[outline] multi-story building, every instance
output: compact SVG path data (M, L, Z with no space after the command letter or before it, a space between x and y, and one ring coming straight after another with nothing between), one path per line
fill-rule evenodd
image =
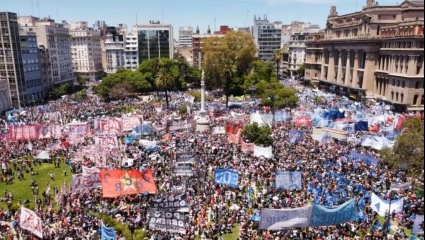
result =
M145 60L149 60L157 58L168 58L173 59L174 55L174 48L173 29L172 25L166 24L162 24L158 21L150 21L150 24L138 24L134 26L134 30L133 32L137 34L138 48L138 58L139 64Z
M49 64L45 66L49 67L50 77L47 79L43 79L50 88L57 84L68 83L73 84L75 80L72 63L71 50L71 41L69 33L69 29L65 27L66 23L56 23L53 19L47 18L42 19L31 16L20 16L18 20L21 30L29 32L35 32L37 37L37 44L49 52Z
M221 38L225 36L224 34L211 34L211 33L210 29L209 31L208 29L207 34L194 34L192 37L192 50L193 58L192 56L193 62L193 66L197 67L200 69L202 69L204 58L203 52L202 50L204 41L209 38L213 37L217 37Z
M105 41L106 57L106 67L105 72L108 74L117 73L115 72L119 69L124 69L125 67L125 35L114 34L110 32L111 33L107 33Z
M93 25L93 29L97 31L101 31L106 27L108 26L106 25L105 21L101 20L96 20L94 24Z
M139 65L139 56L138 45L139 47L138 38L138 34L134 32L133 32L125 36L125 68L128 69L133 70L133 71L137 69Z
M292 35L298 33L316 33L320 31L321 29L319 25L310 23L309 21L308 23L297 21L292 21L291 24L286 25L282 25L282 49L285 51L289 50L288 49L288 45Z
M39 49L39 59L40 71L43 87L43 92L44 96L48 96L49 91L51 88L51 81L48 79L51 79L52 74L51 73L51 69L50 64L51 66L50 59L49 50L44 47L45 46L40 46Z
M7 80L0 77L0 112L2 112L11 109L12 107L10 100L9 89L9 85Z
M305 63L306 49L306 42L308 35L308 33L297 33L292 35L289 42L288 43L288 66L287 64L289 76L287 77L297 77L298 75L298 71L303 64Z
M70 30L71 40L71 49L73 66L74 72L77 77L89 80L95 80L99 79L103 76L104 72L102 65L101 46L101 32L88 27L87 21L78 22L72 23L68 26Z
M393 106L396 111L413 111L423 112L424 104L424 2L419 0L407 0L399 5L381 6L374 0L367 0L366 5L362 11L344 15L339 15L336 11L336 7L332 7L327 22L327 27L323 35L311 35L307 44L306 79L322 88L351 98L360 101L364 98L373 98L384 102Z
M224 35L228 33L233 31L234 30L228 27L230 26L223 25L222 27L221 25L218 31L214 31L214 35Z
M273 56L275 51L281 49L281 32L282 32L281 28L276 28L274 23L270 23L266 17L263 19L255 17L254 22L252 33L253 33L254 40L258 50L257 54L259 59L265 61L274 62Z
M0 79L7 82L9 94L7 94L9 104L5 102L1 105L10 106L17 108L21 107L26 89L25 82L25 78L23 70L20 36L19 35L19 28L17 14L9 12L0 12L0 75ZM2 88L4 92L4 85Z
M192 42L193 28L191 27L180 27L179 30L179 39L178 44L179 42L179 47L183 47L190 48L192 47Z
M42 79L39 59L40 59L38 46L37 42L37 38L35 32L31 32L21 31L20 34L22 60L26 89L23 100L24 104L34 104L40 101L44 98L44 84Z

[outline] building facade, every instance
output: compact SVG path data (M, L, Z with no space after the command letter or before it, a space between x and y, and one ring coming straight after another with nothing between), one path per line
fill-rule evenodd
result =
M0 77L0 112L2 112L11 109L12 107L10 100L9 89L9 85L7 80Z
M101 32L88 27L87 21L78 22L72 23L68 26L70 30L71 40L71 50L74 73L75 73L76 77L82 78L88 80L95 80L99 79L104 75L104 71L102 66L101 45Z
M193 28L191 27L180 27L179 30L179 39L178 41L179 47L186 48L191 48L192 46L192 42Z
M21 43L19 33L19 28L17 14L9 12L0 12L0 42L1 46L0 51L0 81L6 81L7 82L9 94L7 94L9 104L3 101L2 105L7 106L9 105L16 108L21 108L26 89L21 50ZM4 82L3 83L2 91L4 92Z
M288 73L286 77L290 77L292 78L299 77L298 71L303 64L305 63L306 53L306 42L309 34L307 33L297 33L292 35L288 43L288 58L287 71L283 70L284 73Z
M204 40L213 37L221 37L219 38L226 36L223 34L212 35L210 31L206 34L194 34L192 37L192 54L193 66L202 69L204 58L203 51L202 51Z
M125 67L125 36L123 35L117 35L119 34L113 35L112 33L108 33L106 36L105 42L106 56L106 68L105 70L106 74L111 74L115 73L119 69L124 69Z
M254 20L253 30L252 31L255 43L257 47L257 54L259 59L270 62L274 62L273 56L275 51L281 49L281 38L282 32L281 28L276 28L274 23L270 23L266 17L263 19L255 17Z
M162 24L158 21L150 21L150 23L148 24L135 25L133 32L137 33L138 49L138 64L145 60L149 60L157 58L166 58L173 59L174 55L174 50L173 27L168 24Z
M21 31L20 34L22 61L25 81L26 89L23 100L25 104L34 104L43 100L44 96L44 92L43 89L44 85L41 74L39 50L37 42L37 38L35 32L29 32Z
M139 56L138 45L139 47L138 40L138 34L133 32L132 32L125 37L125 68L133 71L137 69L139 65Z
M366 5L362 11L344 15L338 15L336 7L332 7L327 22L327 27L325 33L321 35L311 35L307 44L306 79L324 89L361 101L365 98L375 99L390 105L397 111L423 112L424 96L424 2L419 0L407 0L399 5L387 6L381 6L373 0L367 0Z
M37 37L37 44L42 48L48 50L49 54L49 64L47 65L50 75L48 79L43 79L49 87L49 89L56 85L66 83L74 84L75 79L73 69L71 51L71 40L68 28L65 27L67 23L56 23L54 19L46 18L42 19L31 16L20 16L18 20L21 30L28 32L35 32Z

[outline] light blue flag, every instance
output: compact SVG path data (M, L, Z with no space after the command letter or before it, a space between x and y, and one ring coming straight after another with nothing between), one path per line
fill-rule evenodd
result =
M318 205L313 205L313 210L312 217L310 227L329 226L337 225L357 220L356 219L356 214L357 216L356 210L355 199L353 199L335 208L326 207Z
M102 221L101 226L101 239L104 240L117 240L117 236L114 228L112 227L106 227Z
M217 184L226 185L231 187L236 188L240 185L238 184L239 180L239 173L235 171L227 169L216 169L215 172L215 183Z

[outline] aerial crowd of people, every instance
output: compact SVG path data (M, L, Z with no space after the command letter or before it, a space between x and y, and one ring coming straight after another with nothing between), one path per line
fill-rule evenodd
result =
M87 191L73 191L67 186L50 188L49 183L32 181L28 188L37 197L33 199L19 199L14 196L14 184L37 175L38 166L47 164L54 168L61 168L64 176L81 173L83 167L96 167L96 163L86 156L83 161L73 162L72 153L94 144L94 137L90 134L77 144L50 151L50 160L34 160L33 156L40 150L44 150L54 141L67 139L45 139L34 141L0 141L1 182L6 188L1 190L0 201L9 205L19 204L25 206L33 200L35 213L43 220L43 239L90 239L99 234L100 218L95 213L108 215L120 222L134 224L135 229L146 229L146 239L158 240L221 239L227 234L233 233L239 240L304 239L385 239L386 229L379 226L380 217L370 208L371 192L386 198L389 183L409 184L407 188L392 192L394 199L404 198L403 212L388 212L393 227L390 239L409 239L408 231L412 229L415 215L424 215L424 198L416 195L416 188L422 186L423 179L409 177L404 169L390 168L382 161L376 165L348 159L349 152L354 151L379 158L377 150L351 142L332 141L324 144L313 137L311 126L296 126L294 121L272 122L273 158L256 157L251 153L242 151L240 144L229 143L227 134L213 134L211 130L197 133L194 129L180 133L167 134L171 139L164 140L165 131L154 131L143 139L158 141L160 148L153 153L136 141L128 143L124 134L117 136L122 157L135 159L131 167L124 166L110 155L107 159L107 165L115 168L152 169L158 189L157 196L146 194L103 198L101 188ZM93 119L112 116L117 117L127 114L124 109L130 108L152 125L161 125L164 119L179 111L179 106L185 102L183 93L172 93L170 110L163 106L161 111L157 110L158 106L139 99L127 99L108 103L100 101L92 95L76 104L70 104L64 100L52 101L41 106L29 107L25 109L26 114L15 114L13 123L4 115L0 121L0 133L7 133L10 126L16 124L58 123L63 126L74 121L88 122L93 129ZM314 204L337 206L352 198L363 215L354 221L335 226L286 229L278 231L260 230L257 216L263 208L276 209L298 208ZM150 211L155 197L173 194L174 187L183 186L191 207L185 221L185 234L149 229ZM20 235L24 240L35 237L27 231L20 229L17 209L0 208L0 239L15 239ZM313 111L317 108L325 108L338 102L338 96L326 98L320 103L315 102L310 89L298 87L299 105L296 109L283 108L278 110L293 113L302 107L304 111ZM294 171L302 173L302 190L279 190L274 187L277 171ZM193 169L194 176L175 176L172 171L176 163L175 151L189 151L197 156ZM217 169L231 169L240 173L238 188L215 184L213 171ZM223 116L229 116L231 112L247 116L255 112L271 112L257 104L240 104L238 108L223 108ZM289 130L302 130L306 133L301 142L290 143ZM210 129L226 125L226 119L222 117L210 119ZM338 198L329 201L326 194L317 197L311 189L320 189L323 193L338 194ZM382 114L373 109L364 106L360 111L372 115ZM50 183L60 178L49 172ZM194 119L194 113L185 113L183 117ZM219 100L215 100L215 105L223 105ZM342 176L343 183L334 176Z

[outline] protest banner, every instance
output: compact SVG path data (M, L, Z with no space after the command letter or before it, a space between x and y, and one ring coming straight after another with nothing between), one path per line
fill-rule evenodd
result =
M156 194L157 190L156 184L154 180L153 172L149 169L143 172L135 170L126 171L120 170L102 170L100 173L101 181L102 185L103 197L108 198L112 198L125 195L130 195L143 193Z

